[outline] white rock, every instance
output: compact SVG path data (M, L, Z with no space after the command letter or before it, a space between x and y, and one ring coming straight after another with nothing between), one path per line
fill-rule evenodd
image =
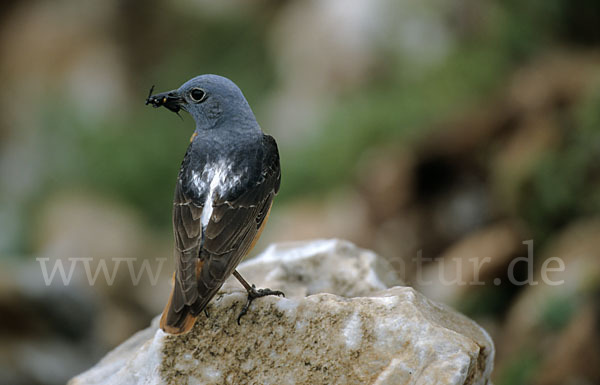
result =
M246 298L245 292L228 289L222 291L209 306L210 318L201 316L191 332L182 336L170 336L157 329L157 318L151 327L139 333L110 353L93 368L71 380L70 384L159 384L163 383L218 384L488 384L493 363L494 347L487 333L472 321L448 308L430 301L410 287L396 287L377 292L366 289L384 281L372 270L367 274L358 274L355 287L348 286L349 279L339 286L331 283L335 274L309 266L317 261L317 266L332 268L338 262L337 269L343 269L341 250L345 250L356 265L366 254L346 242L318 241L295 248L288 246L274 246L253 263L266 272L276 271L282 265L297 264L299 271L312 271L315 275L305 281L308 287L316 285L319 275L323 275L326 283L322 286L338 291L345 287L347 292L366 291L368 296L349 298L327 293L311 295L305 298L289 298L267 297L256 300L239 326L235 320ZM273 266L269 269L264 264L273 259ZM309 249L320 257L309 257ZM276 288L287 290L287 284ZM329 254L326 250L339 252Z
M348 297L359 297L394 286L403 284L389 263L371 251L358 248L350 242L336 239L284 243L271 245L260 255L241 264L237 269L244 278L258 287L266 287L279 290L284 290L287 298L305 297L316 293L328 293ZM240 284L232 276L224 286L225 289L239 288Z

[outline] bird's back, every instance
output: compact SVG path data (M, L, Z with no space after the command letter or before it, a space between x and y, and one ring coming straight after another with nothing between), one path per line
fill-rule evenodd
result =
M243 258L253 246L260 233L268 215L274 195L278 192L280 180L279 154L274 138L261 133L259 140L246 137L233 146L226 141L197 136L190 145L183 162L176 187L173 210L173 220L177 266L174 291L163 317L162 327L173 333L185 331L193 325L190 320L201 312Z

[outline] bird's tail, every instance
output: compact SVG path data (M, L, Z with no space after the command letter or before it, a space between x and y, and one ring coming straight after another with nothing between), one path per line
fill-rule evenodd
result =
M174 286L172 290L168 301L162 314L160 321L160 328L164 331L170 334L181 334L189 332L194 325L198 316L191 313L191 308L185 305L179 312L175 311L173 304L173 297L179 292L175 286Z

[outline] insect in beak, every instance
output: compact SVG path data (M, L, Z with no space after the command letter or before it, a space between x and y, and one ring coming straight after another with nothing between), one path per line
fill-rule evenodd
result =
M175 113L181 118L178 112L182 109L181 105L183 101L176 90L169 91L162 93L152 95L154 88L154 84L150 89L148 96L145 103L147 105L149 104L156 108L163 106L171 111Z

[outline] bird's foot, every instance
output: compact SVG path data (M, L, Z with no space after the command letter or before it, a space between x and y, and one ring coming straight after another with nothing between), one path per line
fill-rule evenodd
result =
M252 301L258 298L271 295L281 296L285 297L284 293L280 291L268 289L269 288L261 289L256 289L255 285L252 285L251 289L247 290L248 294L247 301L243 307L239 315L238 314L237 322L240 326L240 321L242 317L246 314Z

